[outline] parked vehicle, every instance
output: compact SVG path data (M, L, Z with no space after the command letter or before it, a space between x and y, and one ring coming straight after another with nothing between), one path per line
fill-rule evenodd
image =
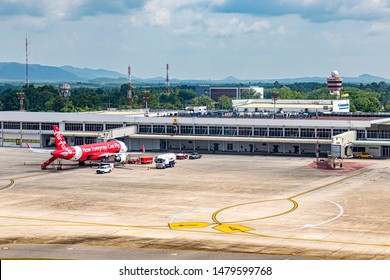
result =
M202 155L200 153L196 152L192 152L189 157L189 159L200 159Z
M188 158L188 154L184 153L177 153L176 156L177 161L178 160L183 159L187 159Z
M152 164L154 160L153 157L143 156L144 157L140 157L140 163L143 164Z
M371 158L375 158L374 157L372 154L364 152L360 153L355 156L358 158L369 158L367 159Z
M97 174L101 174L108 173L112 172L114 165L111 163L100 163L99 166L96 171Z
M166 154L158 155L156 159L155 160L157 169L164 169L168 167L174 167L176 162L176 155L173 153L168 153Z

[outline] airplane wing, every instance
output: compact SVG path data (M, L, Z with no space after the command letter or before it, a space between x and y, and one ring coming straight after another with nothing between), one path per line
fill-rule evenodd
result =
M145 153L145 148L143 144L142 146L142 152L127 152L111 153L106 153L99 155L99 159L101 157L118 156L125 155L127 156L128 155L132 156L130 155L141 155Z
M51 154L51 153L53 150L37 149L32 148L29 144L30 143L26 142L25 143L27 147L30 151L38 153Z
M99 157L100 158L112 156L129 155L141 155L144 153L140 152L122 152L118 153L108 153L100 154Z

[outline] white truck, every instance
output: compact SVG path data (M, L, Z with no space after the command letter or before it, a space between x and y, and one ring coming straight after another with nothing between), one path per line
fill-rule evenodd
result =
M168 167L174 167L176 162L176 155L173 153L168 153L166 154L162 154L157 156L155 161L156 163L156 168L159 169L164 169Z
M97 174L101 174L108 173L112 172L114 166L113 163L100 163L99 166L96 171Z

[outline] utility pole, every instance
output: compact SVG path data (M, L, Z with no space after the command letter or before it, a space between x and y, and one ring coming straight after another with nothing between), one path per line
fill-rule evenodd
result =
M166 64L166 94L169 95L171 91L170 84L170 79L169 64Z
M133 105L132 104L132 94L131 77L131 67L129 63L128 68L128 80L127 97L127 101L129 106Z

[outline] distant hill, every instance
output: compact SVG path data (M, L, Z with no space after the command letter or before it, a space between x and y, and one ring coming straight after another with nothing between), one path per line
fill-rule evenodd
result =
M82 69L70 66L55 67L53 66L45 66L37 64L30 64L28 69L29 75L29 80L32 82L78 82L87 81L100 78L115 79L127 77L126 75L118 73L118 72L101 69L96 70L87 68ZM0 64L0 81L26 81L26 69L24 64L13 62L4 62Z
M30 64L28 70L29 80L34 81L77 81L81 79L77 76L60 68L51 66L44 66L36 64ZM26 80L26 70L25 65L19 63L11 62L9 63L0 63L0 80L9 81L22 81Z
M118 73L118 72L101 69L97 69L97 70L86 68L82 68L82 69L70 66L61 66L63 67L59 67L64 70L81 78L89 80L102 78L115 79L122 78L126 78L127 76L123 74Z
M118 72L101 69L79 68L71 66L64 66L58 67L35 64L29 65L29 79L32 83L43 82L84 82L100 84L122 84L127 82L127 76ZM229 76L220 80L202 80L188 79L182 80L174 78L170 80L172 84L218 84L222 85L231 84L246 84L250 83L254 84L261 83L273 83L277 81L281 84L287 84L309 82L326 83L326 77L312 77L290 78L260 79L239 79L233 76ZM24 64L13 62L0 62L0 81L7 82L12 82L16 81L21 82L25 81L26 70ZM355 77L342 77L344 83L365 84L383 81L390 84L390 79L366 74ZM143 78L132 76L132 84L165 84L165 77Z
M380 77L367 74L363 74L357 77L342 77L343 81L343 83L358 84L363 83L363 84L367 84L375 82L377 83L383 81L389 84L390 80L382 77ZM327 77L303 77L301 78L289 78L273 79L261 80L261 82L268 83L274 82L277 81L282 84L301 83L306 82L327 83Z

